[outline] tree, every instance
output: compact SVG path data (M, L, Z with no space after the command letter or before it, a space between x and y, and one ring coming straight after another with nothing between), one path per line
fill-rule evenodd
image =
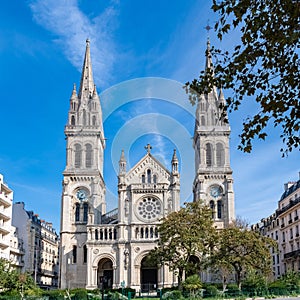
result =
M251 293L254 295L263 295L267 289L267 278L260 273L253 269L249 269L242 283L242 287L246 292Z
M224 269L225 266L229 270L233 270L235 274L236 283L239 289L241 289L242 280L247 272L252 270L266 276L270 274L272 264L270 251L270 247L276 247L276 242L270 238L262 236L259 232L249 230L249 228L244 226L242 222L237 222L218 232L219 235L218 242L210 256L210 265L215 266L221 265Z
M202 284L200 280L200 278L198 274L194 274L194 275L188 277L183 283L183 287L186 289L190 291L190 298L195 298L195 291L196 291L202 288Z
M245 152L251 152L253 139L257 138L265 140L269 126L280 127L280 137L284 143L280 151L285 155L294 149L299 148L300 142L299 130L300 126L300 73L299 69L300 25L300 5L298 1L292 0L213 0L212 10L220 15L215 27L218 37L221 41L228 33L238 29L241 33L239 43L231 52L213 48L206 53L217 59L214 69L209 68L201 73L199 79L194 79L191 83L187 82L186 87L192 103L196 101L195 93L204 94L212 90L214 86L219 88L228 89L232 95L227 97L224 111L238 110L243 101L249 100L249 97L254 98L258 105L258 111L244 120L238 148Z
M201 201L190 203L186 203L186 207L182 208L178 211L170 214L167 217L163 218L161 223L158 227L159 237L158 246L149 253L149 259L154 260L161 265L165 264L169 266L170 269L178 272L178 282L180 289L184 273L189 274L194 274L199 272L200 266L213 244L215 234L215 230L213 226L213 222L211 218L211 209L203 204ZM199 263L196 263L190 259L195 256L199 258Z
M27 294L31 292L29 291L33 291L37 294L39 291L30 275L25 273L20 273L12 267L12 266L9 261L4 259L0 259L0 291L6 293L17 293L21 295L22 298L25 292Z

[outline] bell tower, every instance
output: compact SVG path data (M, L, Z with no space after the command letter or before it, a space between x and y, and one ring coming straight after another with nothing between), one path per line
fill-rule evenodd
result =
M210 206L212 210L212 214L215 224L218 228L223 228L227 226L235 219L234 197L232 171L230 165L230 150L229 146L230 132L230 127L228 123L224 121L225 116L222 113L222 107L225 103L224 95L221 88L218 92L217 87L213 87L211 91L200 96L197 106L195 120L196 120L194 133L193 144L195 155L195 177L193 187L194 201L202 200L205 204ZM213 71L209 39L207 45L206 70Z
M66 165L63 175L63 188L61 206L61 230L60 269L60 288L86 287L86 275L87 249L86 243L87 237L87 224L92 223L99 224L101 215L105 213L106 208L105 197L105 183L103 177L103 157L105 146L101 106L100 101L93 78L92 67L90 53L90 43L88 39L86 42L86 48L79 90L77 94L76 86L74 85L70 100L70 105L67 123L65 127L66 147Z

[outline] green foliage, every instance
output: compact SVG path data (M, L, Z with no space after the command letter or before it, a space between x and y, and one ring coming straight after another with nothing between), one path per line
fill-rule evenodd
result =
M248 271L244 280L242 283L243 288L260 289L265 289L267 286L267 282L266 277L252 269L248 270Z
M243 102L255 99L258 109L253 115L244 120L242 132L240 136L240 144L238 148L246 152L251 152L253 139L257 138L262 140L266 139L268 125L279 127L281 131L280 136L284 144L281 151L285 154L299 147L300 143L299 131L300 127L300 72L299 68L300 26L300 6L293 0L213 0L212 10L220 15L215 27L219 40L224 39L228 33L240 33L240 40L234 49L228 51L212 48L209 55L217 59L214 70L211 68L201 73L199 78L186 85L192 104L196 101L195 91L201 95L210 91L213 86L229 89L231 96L226 99L225 111L238 110Z
M0 259L0 290L3 292L0 294L11 295L33 295L33 294L37 295L41 295L41 290L36 286L34 281L32 277L28 274L24 273L20 273L11 266L10 262L4 259Z
M294 290L298 290L300 287L300 274L296 272L292 271L289 271L281 277L280 281L284 283L287 289L291 291Z
M163 218L161 223L158 227L159 237L158 246L150 252L149 257L159 265L165 264L169 266L171 270L178 271L179 288L180 286L180 289L184 271L188 274L194 274L199 271L202 264L213 244L216 233L211 216L211 212L210 208L204 205L201 201L190 203L186 203L186 207L180 209L179 211L171 213L167 217ZM190 260L193 256L199 258L199 263Z
M163 294L162 297L163 300L179 300L183 299L183 297L181 291L177 290L172 290L174 291L168 291Z
M196 290L200 290L202 288L202 284L200 278L198 274L194 274L194 275L188 277L183 283L183 288L189 291L190 291L190 296L195 296L195 292Z
M227 288L225 294L228 297L237 298L241 296L242 294L242 293L237 284L235 284L231 283L227 285Z
M245 278L242 283L242 290L247 293L251 296L256 295L262 295L266 294L267 288L267 282L266 277L252 269L251 269L247 271L246 278Z
M72 294L74 294L74 295L73 299L76 300L81 300L88 299L87 290L82 288L78 289L76 289L72 290Z
M205 297L215 297L219 294L219 290L218 289L215 285L211 284L208 284L204 285L204 293Z
M214 248L214 251L210 254L211 265L215 268L220 265L222 268L226 268L229 270L234 270L236 279L236 283L241 290L241 283L246 273L253 270L266 277L271 271L271 256L269 250L271 246L276 247L276 243L272 239L262 236L258 232L252 231L241 222L238 222L218 232L218 241Z
M48 291L43 291L43 295L50 297L47 299L52 300L64 300L65 298L64 299L65 292L62 290L46 290Z

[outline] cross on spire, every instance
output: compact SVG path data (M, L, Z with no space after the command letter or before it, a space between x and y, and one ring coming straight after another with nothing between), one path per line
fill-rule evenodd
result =
M151 153L150 152L152 148L153 147L149 144L146 144L148 145L144 147L147 151L147 153Z
M213 28L209 25L209 21L208 19L207 24L204 28L206 29L207 33L208 37L209 35L209 31Z

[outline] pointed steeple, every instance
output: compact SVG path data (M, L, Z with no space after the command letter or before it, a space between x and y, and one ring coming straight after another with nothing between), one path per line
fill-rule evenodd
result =
M223 89L221 88L220 87L219 95L218 99L219 97L219 103L223 105L225 105L225 98L223 93Z
M206 59L205 70L210 69L213 71L212 57L210 49L210 41L208 37L207 42L206 57Z
M96 90L96 85L94 85L93 96L93 98L98 98L97 89Z
M125 174L126 172L126 159L124 154L124 150L122 150L121 155L119 162L119 172L120 176L121 174Z
M173 150L172 162L178 162L177 154L176 153L176 149Z
M71 98L73 101L73 99L77 99L77 96L76 85L74 82L73 87Z
M173 174L177 174L178 172L178 160L176 152L176 149L174 149L173 155L171 163L172 163L172 172Z
M88 98L93 93L94 89L94 82L93 77L91 60L90 51L90 41L88 38L86 41L86 48L85 55L82 72L79 91L79 98L81 99L84 97Z

